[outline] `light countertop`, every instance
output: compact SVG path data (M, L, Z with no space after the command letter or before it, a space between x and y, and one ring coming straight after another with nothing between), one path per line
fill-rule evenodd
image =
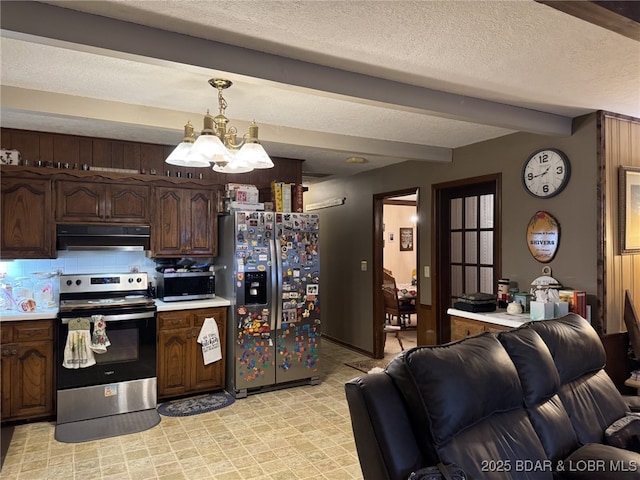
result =
M56 308L54 309L44 309L38 310L31 312L19 312L15 310L5 310L0 312L0 322L10 321L33 320L37 320L54 319L57 317L58 309Z
M155 300L158 312L169 311L203 308L223 307L230 306L230 301L223 297L217 296L214 299L200 300L178 301L164 302L158 299Z
M498 310L494 312L481 313L471 312L450 308L449 307L447 314L454 316L485 322L508 327L515 328L519 327L530 320L530 313L516 314L510 314L503 310Z
M158 299L154 299L159 312L204 308L225 307L230 306L230 301L222 297L218 296L213 299L170 302L164 302ZM13 310L0 311L0 322L11 321L57 319L58 309L54 309L47 309L37 310L33 312L24 313Z

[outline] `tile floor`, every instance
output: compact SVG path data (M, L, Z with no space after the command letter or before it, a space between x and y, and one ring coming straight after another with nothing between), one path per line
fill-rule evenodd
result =
M362 478L352 433L350 419L344 394L344 382L362 373L343 364L348 361L362 360L367 357L327 341L323 341L321 383L316 386L304 386L249 396L221 410L189 417L163 417L159 425L145 432L78 444L60 443L54 439L54 422L42 422L20 425L16 427L0 476L3 480L44 479L136 479L205 479L228 480L262 479L285 480L293 479L346 480ZM397 342L390 337L386 344L385 358L394 356L399 350ZM405 348L415 346L415 332L402 332Z

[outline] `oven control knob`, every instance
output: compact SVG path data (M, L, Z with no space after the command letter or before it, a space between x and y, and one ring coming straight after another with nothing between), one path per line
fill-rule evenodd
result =
M66 283L67 286L71 286L73 282L71 281L73 280L67 280Z
M134 279L133 281L133 278L129 278L128 281L129 283L133 283Z
M80 284L81 286L82 281L80 279L76 280L75 284L79 286Z
M142 278L139 277L136 279L137 283L141 283L142 282Z

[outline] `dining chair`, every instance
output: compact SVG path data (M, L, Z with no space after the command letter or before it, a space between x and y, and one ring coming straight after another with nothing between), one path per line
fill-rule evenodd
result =
M399 326L393 325L386 323L385 322L383 330L385 333L385 342L384 342L386 345L386 336L389 334L394 334L395 337L398 341L401 351L404 351L404 347L400 336L400 331L403 329Z
M388 324L395 325L405 328L410 324L410 315L417 313L416 307L413 302L400 302L398 298L398 291L396 285L395 278L383 271L383 283L382 288L385 311L385 319Z

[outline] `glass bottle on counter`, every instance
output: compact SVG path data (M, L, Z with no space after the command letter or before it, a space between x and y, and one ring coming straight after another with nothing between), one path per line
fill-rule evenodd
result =
M33 282L34 298L39 309L48 309L55 308L57 304L57 298L56 294L57 288L57 282L55 281L56 274L37 272L32 275L35 277Z

